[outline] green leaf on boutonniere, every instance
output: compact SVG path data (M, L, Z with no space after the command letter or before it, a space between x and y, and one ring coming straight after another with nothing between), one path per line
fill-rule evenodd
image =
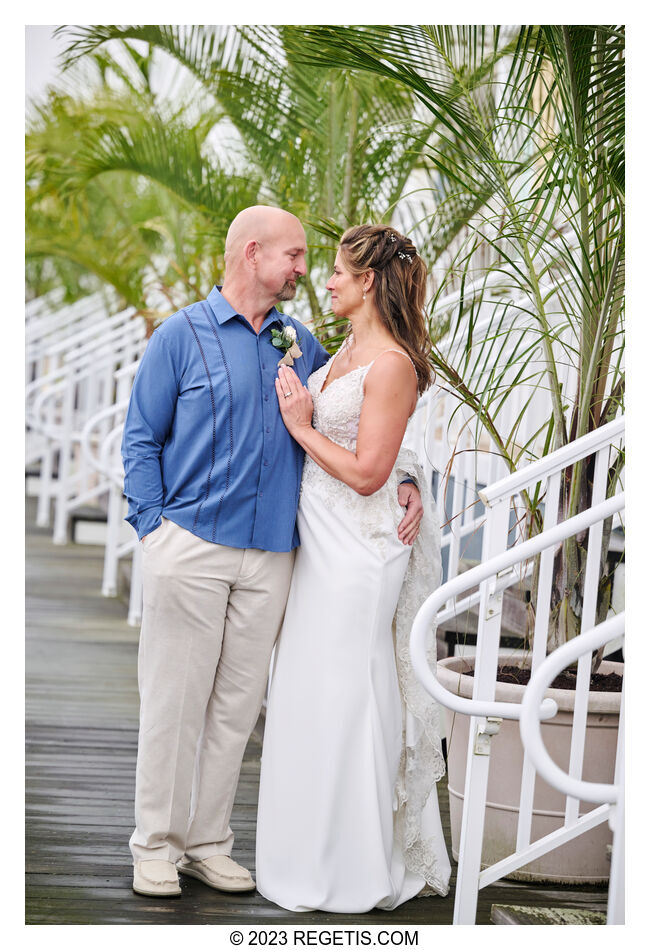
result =
M283 325L281 330L274 328L271 329L272 342L273 346L283 351L283 356L278 365L282 364L290 366L293 365L294 360L302 356L302 352L299 347L300 340L297 337L295 328L291 325Z

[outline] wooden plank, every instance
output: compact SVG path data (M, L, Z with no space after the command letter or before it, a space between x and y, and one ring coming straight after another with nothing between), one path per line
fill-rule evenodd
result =
M494 924L503 925L602 925L606 924L606 914L602 913L571 908L536 907L494 904L491 910L491 919Z

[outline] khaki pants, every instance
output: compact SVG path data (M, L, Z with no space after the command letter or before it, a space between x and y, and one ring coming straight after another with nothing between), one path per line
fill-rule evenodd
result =
M138 662L138 674L141 706L135 801L136 828L129 842L134 860L162 859L176 862L184 854L195 860L231 852L233 836L229 823L244 751L259 713L266 683L271 652L283 618L295 554L232 548L204 541L165 518L160 527L143 540L143 615Z

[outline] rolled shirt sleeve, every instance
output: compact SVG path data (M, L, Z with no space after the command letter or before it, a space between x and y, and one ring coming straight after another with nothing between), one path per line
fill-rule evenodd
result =
M125 423L122 444L122 456L125 474L124 491L128 501L127 521L136 529L139 540L160 525L164 499L161 456L173 422L178 394L178 375L170 349L163 335L156 330L150 339L135 378Z

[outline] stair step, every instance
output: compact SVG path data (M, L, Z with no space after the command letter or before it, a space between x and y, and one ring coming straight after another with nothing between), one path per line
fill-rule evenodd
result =
M106 544L107 538L107 527L106 522L97 522L80 520L76 522L72 539L74 543L102 546ZM121 545L133 539L133 529L124 521L120 526L118 541Z
M605 925L607 917L604 912L567 908L510 905L493 904L491 908L491 920L493 924L504 925Z
M26 494L31 497L35 497L39 495L40 485L40 474L32 474L26 473L25 486Z
M78 507L73 510L70 516L72 522L79 521L106 522L107 518L106 510L98 505L84 505Z
M40 480L40 464L33 463L25 467L25 488L27 496L37 496L39 492Z
M98 506L87 505L76 508L70 515L70 530L73 543L84 544L104 544L106 535L106 524L107 518L106 511Z

